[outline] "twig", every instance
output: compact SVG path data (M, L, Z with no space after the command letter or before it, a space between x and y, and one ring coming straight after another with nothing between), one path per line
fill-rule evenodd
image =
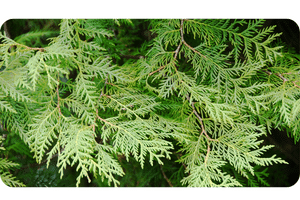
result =
M180 43L177 48L174 52L175 53L173 62L175 62L175 61L177 58L178 53L182 43L180 41ZM150 76L159 71L163 69L166 65L162 66L158 69L150 73L149 72L149 76Z
M295 83L298 81L293 81L291 82L295 85L293 86L300 88L300 86Z
M207 150L207 151L204 162L205 166L206 166L209 155L210 151L210 144L208 141Z
M173 62L176 60L179 52L180 46L181 48L182 43L190 49L195 53L196 53L202 57L206 58L206 56L201 54L201 53L194 48L192 47L188 44L187 43L184 39L183 28L183 22L186 20L182 19L181 22L180 30L181 38L180 44L179 44L177 48L174 52L175 52L174 58L175 60ZM150 73L149 72L149 76L150 76L159 71L163 69L166 65L162 66L158 69Z
M181 34L181 40L185 45L186 46L191 49L194 53L196 53L202 57L206 58L207 57L203 55L194 48L192 47L188 44L186 42L184 39L183 32L183 25L184 19L182 19L181 22L180 32Z
M58 72L58 76L57 80L58 82L56 90L57 94L57 99L58 97L57 103L57 107L59 111L59 117L62 115L61 110L59 103L60 102L59 89L59 74Z
M105 94L101 95L111 99L112 97L108 95Z
M176 156L179 161L179 157L180 156L182 156L182 154L180 152L178 157L178 155L175 153ZM187 165L186 167L185 163L182 163L182 164L185 169L186 171L187 169ZM187 173L190 175L190 172Z
M198 119L199 119L202 131L200 135L204 133L207 139L211 141L218 141L218 140L210 138L207 133L204 127L202 118L200 116L196 110L194 104L194 102L191 103L193 111L193 112ZM190 98L188 94L186 96L187 100L190 101Z
M175 51L174 59L176 60L177 56L179 52L179 50L181 46L182 42L180 42L180 43Z
M278 73L274 74L283 80L283 84L284 83L289 80L285 78L282 74Z
M101 91L101 93L98 100L100 101L101 98L104 94L105 96L104 91L105 89L107 84L109 84L108 81L108 73L106 79L105 77L105 82L103 87ZM102 121L107 122L107 121L101 118L101 116L100 118L98 114L98 110L96 107L96 117ZM94 132L95 132L95 128L96 118L94 121L94 124L90 125L92 127L93 131Z
M117 127L117 126L109 122L102 118L98 115L98 109L96 109L96 117L100 120L112 126Z
M280 78L283 82L284 83L287 81L289 81L289 79L285 78L282 74L278 73L275 74L275 75ZM292 83L293 83L295 87L300 88L300 86L295 83L298 81L292 81ZM272 75L272 72L265 70L262 71L268 74L268 75ZM285 74L292 74L290 73L282 73Z
M143 55L125 55L121 54L119 55L123 58L130 59L141 59L146 57Z
M103 87L101 91L101 93L99 97L99 101L100 99L104 94L104 91L106 87L106 86L108 83L108 73L106 79L105 77L105 82Z
M20 46L25 48L29 50L37 50L41 52L44 52L45 50L45 48L30 47L27 46L22 44L13 44L9 47L11 50L11 47L16 46Z
M204 127L202 118L200 116L196 110L194 104L194 102L191 103L191 104L193 111L193 112L198 119L199 119L202 131L201 130L200 136L204 133L206 138L208 139L207 142L207 151L204 162L205 165L205 167L209 156L210 150L210 141L218 141L217 139L213 139L209 137ZM186 97L189 102L190 100L190 98L188 94L187 93L187 97Z
M174 187L173 186L171 182L167 177L164 172L162 168L162 165L160 165L160 168L165 179L168 183L170 187Z
M182 41L181 41L178 46L176 50L173 52L175 53L173 62L175 62L175 61L177 58L180 48L182 44ZM163 69L166 65L162 66L158 69L150 73L149 72L149 76L150 76L159 71ZM182 29L182 28L183 27L179 28ZM182 38L183 40L183 37Z
M37 50L43 52L45 51L45 48L35 48L26 46L27 49L32 50Z
M163 69L166 65L162 66L158 69L150 73L149 72L149 76L150 76L159 71Z
M101 93L98 100L100 101L101 98L104 94L105 96L104 91L105 90L107 83L108 85L108 73L106 79L105 77L105 82L103 87L101 91ZM101 118L98 116L98 110L96 107L96 114L97 118ZM95 132L95 124L90 125L93 127L93 131ZM96 119L95 120L96 122Z
M272 75L272 72L265 70L262 71L268 74L268 75Z

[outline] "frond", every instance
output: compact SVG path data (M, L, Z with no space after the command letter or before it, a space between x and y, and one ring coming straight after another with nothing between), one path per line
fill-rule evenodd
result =
M18 134L29 147L37 163L44 163L46 158L48 168L52 158L57 157L57 166L62 179L68 166L75 167L78 174L75 186L79 186L84 176L90 183L92 175L115 186L121 185L119 177L125 175L120 154L128 161L135 161L143 168L147 168L146 163L162 165L172 156L174 150L179 152L177 161L181 163L185 169L186 175L180 182L185 185L196 187L243 186L269 186L265 179L268 175L266 167L261 170L259 166L288 163L275 155L264 157L265 153L274 146L264 144L259 138L274 128L286 129L297 141L300 137L300 91L299 56L284 52L280 45L274 43L282 33L275 33L275 26L265 27L264 20L200 19L153 19L143 25L141 20L111 19L99 20L87 19L62 19L60 25L60 32L40 31L26 33L13 40L0 33L0 120L5 129ZM0 168L8 185L23 186L4 170L19 166L5 159L0 159ZM36 45L43 45L40 38L55 35L50 43L37 48L27 46L36 38ZM22 152L17 143L9 148ZM150 30L144 27L150 22ZM28 149L22 153L29 155ZM141 48L137 46L144 40Z
M227 186L231 187L242 186L239 182L235 180L235 178L221 171L220 168L226 163L219 158L211 156L209 159L205 164L204 159L204 158L201 160L203 161L201 164L193 166L189 171L190 175L186 177L183 178L181 182L184 184L188 184L188 186L193 187L218 187Z
M58 129L58 125L57 120L59 117L58 107L54 108L49 104L48 106L40 115L36 115L34 119L33 118L33 123L30 124L30 129L27 134L29 139L25 142L28 142L31 149L34 153L34 158L37 158L36 159L39 164L41 162L46 150L51 146L51 142L53 142L53 139L57 139L57 135L56 130Z
M17 113L15 109L6 101L2 101L1 99L0 103L0 107L1 111L5 111L4 110L7 112ZM0 98L6 97L4 96L0 96Z
M1 174L1 178L4 184L10 187L24 187L27 185L25 185L14 177L13 176L13 175L8 172L5 172Z
M97 95L96 90L95 83L87 79L90 79L86 76L88 75L80 74L79 75L77 80L77 86L75 87L74 94L74 98L82 100L83 102L87 104L87 106L93 108L94 111L95 109L96 103L96 99L100 97L95 96Z
M30 44L30 42L37 40L39 41L41 37L49 37L55 35L56 35L60 32L54 31L50 31L46 30L44 31L33 31L20 35L15 38L14 37L14 41L21 44L28 45Z
M96 155L96 162L92 162L92 166L91 164L89 170L93 171L96 176L98 174L107 179L108 179L109 185L112 181L115 187L116 186L120 184L118 180L115 179L113 175L115 174L121 176L125 174L119 163L114 159L110 153L113 151L110 147L98 144L95 149L98 153Z
M60 134L63 134L64 136L60 142L61 147L64 149L59 155L57 165L60 169L59 168L59 172L63 177L63 170L66 168L67 164L73 166L77 164L76 171L80 170L80 174L77 178L77 187L80 183L80 179L85 176L90 181L88 173L90 164L92 159L93 148L94 140L93 133L90 129L90 127L84 127L74 124L72 124Z
M14 76L10 73L9 72L5 72L0 74L0 90L3 95L3 92L6 96L10 96L12 98L16 101L32 102L33 100L29 97L27 95L22 89L18 89L12 80L14 80Z
M154 134L156 135L154 131L149 124L144 123L140 120L137 120L129 122L120 122L116 124L111 123L109 119L102 119L101 121L105 122L105 126L102 127L103 138L107 138L108 136L113 135L113 141L114 149L119 151L125 155L127 160L131 153L135 159L140 162L143 169L145 156L148 154L151 156L149 161L153 166L153 159L157 160L159 164L162 164L161 157L165 157L169 158L169 154L170 154L169 150L173 148L171 143L165 140L158 138L148 139Z
M0 171L4 172L3 171L5 170L14 168L19 166L19 164L13 162L4 158L5 159L0 158Z

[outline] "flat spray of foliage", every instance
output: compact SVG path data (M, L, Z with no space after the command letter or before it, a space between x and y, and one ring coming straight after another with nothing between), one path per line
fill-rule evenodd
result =
M91 176L99 177L116 187L120 184L116 176L123 176L124 172L118 160L119 156L138 161L143 169L145 162L164 164L162 158L170 159L173 154L177 155L177 161L185 167L185 176L181 181L181 185L200 187L241 186L240 177L246 177L251 181L254 177L266 186L262 171L257 171L258 166L288 163L275 155L264 158L264 153L274 146L268 145L264 146L259 138L272 128L285 129L298 142L300 138L300 72L299 58L275 43L280 33L273 33L274 27L262 27L264 20L182 20L178 19L150 20L151 36L154 38L143 47L148 53L119 65L113 62L117 54L113 49L117 49L119 44L112 26L129 26L133 23L129 20L71 20L63 19L60 24L60 32L57 37L53 37L47 47L30 47L21 42L23 37L18 38L19 43L7 37L3 31L0 36L0 119L7 130L17 133L29 147L38 163L46 159L48 166L52 158L57 157L57 165L62 179L67 165L74 166L79 173L77 180L77 187L84 176L89 180ZM15 165L4 159L0 158L0 170ZM69 78L70 72L76 72L76 77ZM228 167L234 171L234 175L227 172ZM174 145L179 146L179 150L174 151Z

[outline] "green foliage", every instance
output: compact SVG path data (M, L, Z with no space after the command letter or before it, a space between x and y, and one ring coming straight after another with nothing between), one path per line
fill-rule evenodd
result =
M30 46L33 38L49 37L58 32L43 30L39 31L35 30L12 39L7 37L5 33L0 33L0 111L0 117L6 129L20 136L23 144L8 147L18 153L20 148L24 148L24 153L41 165L47 161L47 166L42 166L35 176L41 178L38 186L47 186L44 182L52 182L57 187L56 175L50 176L42 172L48 168L63 179L70 167L77 170L76 186L80 186L83 177L97 185L136 186L123 183L133 179L130 175L130 162L135 170L139 167L147 169L136 173L140 177L146 177L133 181L141 186L151 186L157 176L166 180L165 186L225 187L238 186L269 186L265 179L268 175L266 166L288 163L275 155L264 157L264 153L274 146L264 145L260 137L266 134L272 128L286 129L294 138L296 143L300 138L300 98L299 56L291 53L280 45L274 43L281 33L274 33L275 26L263 27L265 20L182 20L178 19L158 20L76 20L64 19L59 23L60 30L58 36L50 38L50 42L42 46L41 40L36 43L40 46ZM13 163L6 161L0 167L5 168L14 167ZM152 30L140 31L146 23ZM10 175L4 173L6 180L11 179ZM25 147L25 143L30 149L30 154ZM54 159L57 166L51 165ZM172 166L169 161L177 163Z
M11 170L20 166L16 163L9 160L5 158L0 158L0 172L1 178L4 184L11 187L24 187L25 185L14 177L10 172L9 170ZM1 145L3 142L4 138L1 136L0 137L0 151L5 151L6 149ZM1 153L2 155L2 152Z

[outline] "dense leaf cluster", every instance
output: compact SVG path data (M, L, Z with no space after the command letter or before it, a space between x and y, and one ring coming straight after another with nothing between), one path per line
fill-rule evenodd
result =
M290 53L275 41L281 33L273 33L275 26L263 27L265 20L224 20L180 19L148 20L151 31L142 32L146 40L141 46L138 27L142 27L143 23L126 20L75 20L65 19L60 22L60 31L44 31L27 33L13 40L4 33L0 33L0 118L4 128L20 136L31 152L37 163L47 162L47 168L54 159L62 179L68 167L75 167L78 172L77 187L85 176L90 182L92 175L115 186L121 185L118 177L126 175L123 169L125 161L135 160L142 167L158 163L165 179L172 185L162 168L167 158L182 166L176 173L181 174L184 168L184 174L179 182L183 185L201 187L260 185L268 186L266 167L262 170L260 166L288 163L275 155L266 158L263 154L274 146L264 145L260 137L267 134L267 130L274 128L287 130L294 138L296 143L300 138L300 65L299 55ZM39 35L48 36L57 33L46 46L30 47L30 38ZM16 166L5 159L0 161L0 170ZM135 37L125 36L129 31ZM5 172L4 177L11 178ZM248 180L246 185L244 178Z

